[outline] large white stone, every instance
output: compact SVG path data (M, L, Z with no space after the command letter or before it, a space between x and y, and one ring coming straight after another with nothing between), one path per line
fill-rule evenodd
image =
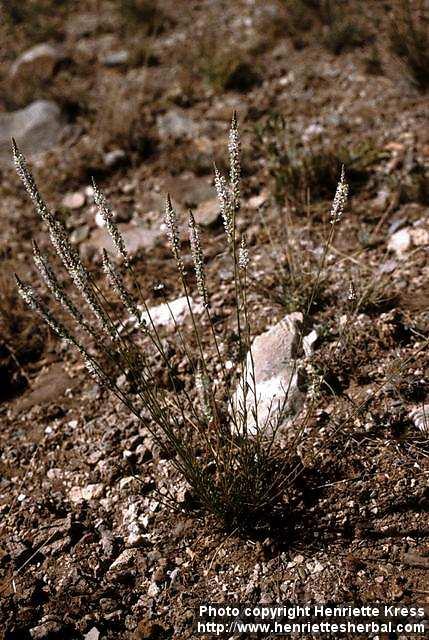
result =
M408 227L406 227L394 233L389 240L388 245L388 250L394 252L398 258L402 258L407 252L411 245L411 238L410 231Z
M259 430L270 434L276 429L278 424L285 425L291 418L296 416L303 404L304 394L298 389L298 374L296 362L301 350L302 342L300 328L303 318L299 311L286 316L278 323L262 334L255 338L252 344L251 351L247 356L245 374L239 381L233 400L237 412L243 411L245 394L243 390L247 387L246 405L247 409L247 424L239 426L240 432L249 435L255 435ZM255 389L257 405L257 422L255 418ZM252 366L251 354L253 359L254 370Z

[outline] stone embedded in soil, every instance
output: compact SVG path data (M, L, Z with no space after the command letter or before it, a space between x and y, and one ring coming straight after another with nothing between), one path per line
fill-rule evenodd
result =
M392 235L388 243L388 250L394 252L398 258L402 258L411 246L411 237L409 228L403 228Z
M56 63L61 57L60 50L50 44L45 43L41 43L29 49L20 55L11 66L10 75L14 81L21 80L28 80L32 82L35 80L47 80L52 76Z
M81 208L85 203L86 198L83 192L78 191L73 193L69 193L65 195L62 201L62 205L67 208L74 210Z
M108 572L109 573L121 572L128 568L133 566L137 558L139 552L134 549L127 549L122 552L110 566Z
M272 433L278 423L282 427L301 410L304 400L304 395L298 387L298 377L295 362L298 355L300 339L300 326L304 317L299 311L286 316L278 323L262 334L256 337L252 344L252 353L254 366L258 419L257 424L254 415L254 387L252 377L252 367L249 353L247 357L247 373L245 377L248 390L246 401L247 409L247 434L254 435L260 430ZM238 410L244 405L243 376L239 382L234 397L234 405Z
M152 193L153 202L152 206L154 210L162 210L165 206L165 194L170 194L173 203L179 212L183 211L183 220L187 225L187 209L190 208L197 210L204 203L214 198L215 194L211 179L204 177L197 177L191 172L186 172L179 176L171 176L167 177L158 183L157 187L159 194Z
M127 50L118 50L120 51L112 52L108 53L99 57L100 63L108 67L112 67L124 65L128 63L129 59L129 54Z
M389 225L388 230L388 234L391 235L395 233L397 231L407 223L407 217L397 217L393 219Z
M213 198L202 203L198 206L194 213L195 221L200 225L208 227L214 224L218 220L220 211L219 210L219 203L217 198Z
M172 138L193 138L198 135L199 130L199 126L184 110L176 109L171 109L164 114L157 117L157 125L158 133L161 139L168 142Z
M72 388L77 384L64 370L63 365L59 363L55 363L48 369L44 371L38 376L36 380L31 382L32 389L24 398L20 399L20 405L22 409L27 409L31 406L59 402L64 395L67 389Z
M61 112L59 107L55 102L44 100L36 100L23 109L7 113L0 113L0 161L12 164L11 137L15 138L19 147L24 154L31 156L47 150L56 145L59 141L64 129L61 119Z
M69 500L73 503L78 504L82 502L83 501L82 492L82 488L77 486L75 486L70 489L68 496L69 494Z
M428 229L421 225L415 225L413 228L407 227L401 229L393 233L388 243L388 249L396 254L397 258L403 258L407 252L412 247L423 247L429 245L429 233Z
M66 21L64 26L67 35L73 38L80 38L95 33L102 23L105 17L100 11L95 14L91 13L74 13L74 11Z
M192 298L189 298L189 306L186 297L184 296L167 303L163 303L154 307L149 308L150 319L148 314L144 311L142 307L139 307L142 312L143 319L149 327L151 323L150 318L155 326L173 327L177 324L183 323L190 314L190 306L194 314L200 314L203 309L201 305L194 302ZM127 324L133 327L137 327L137 319L133 317Z
M70 241L74 244L79 244L82 242L87 239L90 230L88 225L84 225L77 227L70 235Z
M126 542L128 548L140 545L144 540L141 529L142 529L141 520L139 516L139 508L137 503L130 503L127 508L123 510L122 515L123 515L122 520L124 526L128 530L128 534Z
M149 251L153 249L164 236L160 229L156 228L148 228L130 223L118 224L118 227L123 236L126 248L130 254L134 254L141 250ZM91 234L89 239L84 243L88 246L91 246L100 252L104 248L111 254L116 255L116 251L111 238L107 230L104 227L95 229Z

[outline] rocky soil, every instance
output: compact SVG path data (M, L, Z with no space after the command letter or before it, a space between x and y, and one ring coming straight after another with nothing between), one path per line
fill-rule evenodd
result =
M392 2L347 2L347 14L333 24L314 7L319 3L239 0L235 2L107 0L29 2L4 2L1 28L0 85L0 637L6 640L195 638L195 613L199 602L378 602L429 604L428 456L429 420L428 366L429 129L427 125L429 94L418 90L403 63L388 49ZM303 323L308 342L300 379L293 382L297 413L312 394L311 381L324 371L316 409L306 437L297 451L305 469L284 500L285 509L250 531L226 531L199 508L168 456L152 439L149 429L88 376L83 363L25 308L17 297L12 273L36 283L31 244L34 239L44 251L50 243L12 167L10 138L14 136L31 163L43 194L66 224L74 244L96 275L100 273L100 250L112 244L93 203L92 175L113 203L142 288L171 349L171 356L188 388L195 384L180 355L165 303L174 301L175 314L185 334L191 327L162 224L165 193L170 193L182 217L191 206L202 229L210 296L233 388L239 378L231 272L212 180L213 161L225 170L227 133L233 109L238 113L243 141L243 206L237 226L247 234L251 258L249 302L264 391L287 375L294 322L308 300L309 273L322 255L332 198L342 162L350 184L350 202L338 230L317 295ZM342 349L337 346L354 300L360 303ZM344 36L338 27L347 18L355 27ZM331 438L333 422L345 418L344 427ZM296 272L289 270L291 251ZM400 360L400 374L391 368Z

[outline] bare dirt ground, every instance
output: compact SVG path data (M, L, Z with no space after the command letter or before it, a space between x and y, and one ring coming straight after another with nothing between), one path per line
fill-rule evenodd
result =
M96 270L103 239L88 186L93 175L105 190L135 241L135 267L150 306L179 297L180 289L161 225L164 196L169 191L183 213L189 205L200 211L209 282L216 318L223 328L225 344L234 345L232 292L223 258L224 236L213 202L212 164L225 167L227 131L233 110L237 110L243 139L244 194L238 227L247 231L252 262L252 327L255 335L300 306L306 293L305 278L296 288L279 276L278 261L285 264L285 236L289 233L305 270L319 253L341 164L345 163L352 193L337 235L328 273L308 323L319 335L313 366L327 366L327 382L314 423L323 439L337 398L369 401L292 487L285 511L248 533L226 532L195 504L186 486L145 428L89 377L79 357L47 330L18 300L11 274L35 282L36 273L30 254L33 239L45 250L49 241L2 147L0 157L0 314L0 637L9 640L32 638L102 639L195 638L195 609L200 602L379 602L429 604L428 439L427 417L418 415L428 398L429 353L422 346L428 335L429 96L414 86L402 63L389 51L390 2L342 3L354 28L342 35L310 2L114 1L4 2L0 62L0 115L22 109L35 100L49 100L59 106L61 131L49 150L40 155L30 139L27 152L42 192L66 223L83 257ZM348 303L350 281L363 301L349 341L340 353L332 353ZM21 54L40 42L53 46L44 63L12 71ZM370 399L398 357L408 364ZM165 487L178 502L178 510L160 497ZM179 372L187 371L172 347Z

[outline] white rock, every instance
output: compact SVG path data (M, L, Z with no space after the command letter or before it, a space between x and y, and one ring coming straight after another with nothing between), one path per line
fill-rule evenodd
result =
M122 490L129 486L135 479L133 476L126 476L128 477L121 478L119 482L119 486L120 490Z
M154 307L149 308L149 314L145 311L141 305L137 306L142 313L142 319L150 328L151 324L150 318L155 326L174 327L175 323L179 324L183 323L190 314L188 303L186 297L184 296L168 303L163 303ZM134 315L117 328L120 333L124 328L129 329L137 328L140 325L138 320ZM193 314L198 315L202 313L203 309L202 305L194 302L192 298L188 298Z
M246 398L247 414L247 435L255 435L260 429L272 434L278 422L283 428L287 422L289 418L295 416L303 406L304 396L298 387L297 367L295 365L300 339L300 325L304 317L299 311L286 316L283 320L255 339L252 345L252 353L254 364L254 383L250 353L247 358L245 381L241 378L238 384L233 400L237 412L242 411L244 407L244 396L243 387L248 389ZM254 417L255 397L255 387L258 421ZM240 432L244 432L244 425L239 425Z
M317 331L314 329L306 336L304 336L303 341L303 346L304 352L307 357L312 355L314 352L314 345L318 339L318 335Z
M129 534L126 541L127 547L134 547L138 546L142 544L144 540L144 537L141 532L137 528L133 528Z
M411 237L409 228L403 228L393 234L390 239L387 246L388 250L394 252L397 256L399 258L403 257L411 245Z
M311 123L305 130L302 136L302 141L306 142L317 137L321 136L324 131L324 127L321 124L317 123Z
M177 567L175 569L171 571L169 575L170 579L170 584L173 584L175 581L180 572L180 569L181 568Z
M188 303L186 297L184 296L169 303L165 303L149 309L154 324L158 326L173 326L174 324L171 314L174 316L175 320L178 324L182 323L190 314ZM194 302L192 298L189 298L189 303L193 313L198 314L202 313L203 309L202 305ZM149 322L149 318L145 317L146 321Z

